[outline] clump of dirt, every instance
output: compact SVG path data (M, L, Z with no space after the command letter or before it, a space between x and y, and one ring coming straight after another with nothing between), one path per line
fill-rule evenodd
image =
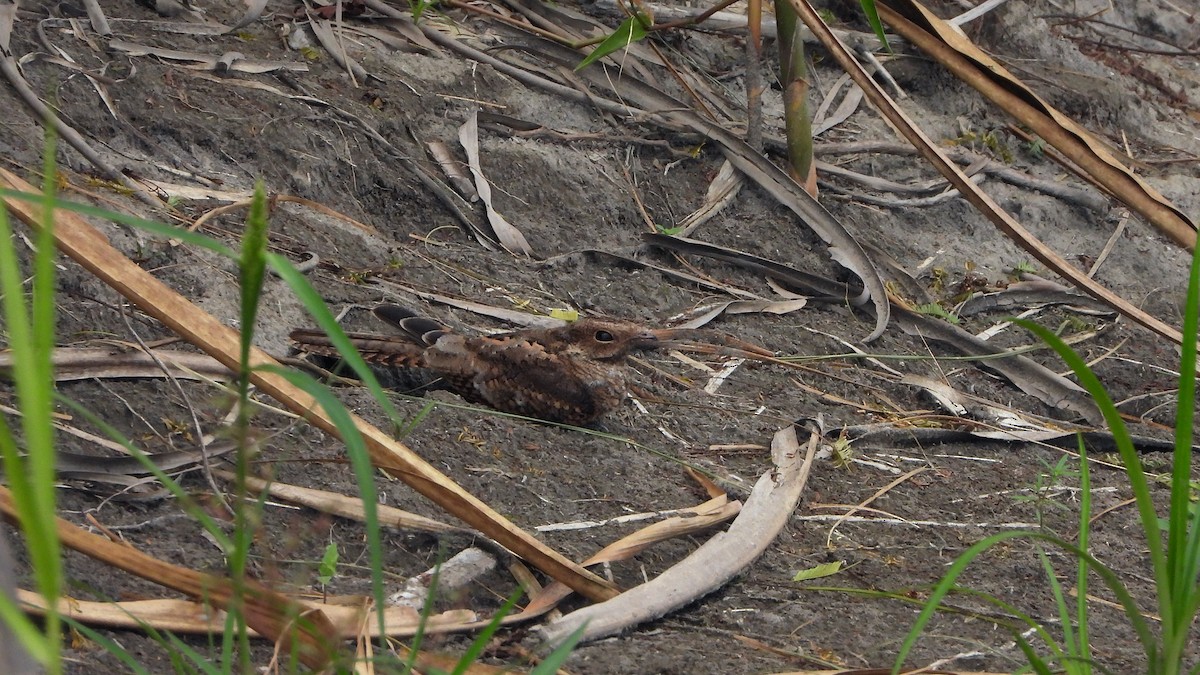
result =
M760 296L775 296L760 276L718 261L672 255L643 245L642 233L672 226L700 204L724 157L692 135L671 134L536 88L443 49L408 49L361 33L344 44L372 77L354 79L322 49L290 50L282 32L297 29L292 3L270 3L271 14L224 36L167 33L143 2L105 3L116 39L155 47L307 65L307 70L213 75L172 60L101 48L78 20L37 23L64 5L23 2L11 40L16 57L62 49L95 81L51 58L25 62L22 74L112 163L132 177L241 194L261 179L268 190L316 202L365 224L360 227L301 204L278 202L271 214L271 245L299 261L316 253L320 263L308 277L351 330L382 331L365 309L383 300L409 305L463 331L512 327L464 310L420 300L405 288L540 313L566 307L654 325L728 295L607 254L686 272ZM1072 536L1077 523L1078 479L1052 470L1064 453L1051 445L967 441L853 446L852 457L820 461L788 529L751 568L722 590L652 624L577 649L566 666L574 672L759 672L824 665L889 666L926 592L959 553L989 534L1022 527ZM713 373L664 352L636 365L639 402L603 419L596 435L466 410L448 393L395 403L415 423L403 442L523 528L690 507L707 498L683 467L698 466L739 499L772 464L765 446L782 426L821 417L827 428L905 419L936 408L922 390L847 352L872 329L874 319L843 304L814 302L798 313L725 315L710 328L786 355L816 357L801 370L747 360L713 393L703 389ZM1037 2L1000 8L967 34L1030 77L1042 95L1139 160L1139 170L1189 214L1200 212L1195 108L1165 96L1134 73L1112 73L1110 53L1085 48L1071 25L1040 16L1061 11ZM1095 278L1157 316L1178 324L1188 256L1142 222L1118 209L1101 213L1008 183L988 179L986 189L1045 242L1068 258L1095 260L1123 223ZM920 205L871 206L828 189L821 201L860 239L891 256L941 299L970 276L1000 288L1014 267L1032 260L957 197ZM1174 348L1127 322L1055 309L1035 320L1091 337L1076 345L1145 435L1162 435L1172 423ZM63 382L60 389L152 452L195 447L193 415L206 432L220 427L226 396L209 385L146 380ZM480 151L498 210L524 234L538 259L483 248L417 173L438 170L421 155L427 141L454 143L463 120L476 108L528 123L524 133L484 123ZM347 562L324 591L334 595L369 592L363 529L354 523L271 502L254 550L255 576L281 588L314 589L322 550L333 540ZM1022 172L1086 187L1003 130L1009 121L956 81L903 47L889 67L909 96L902 105L933 138L948 141L995 130ZM169 500L122 502L71 489L60 493L62 516L84 526L90 515L146 553L202 570L222 571L223 556ZM821 241L767 194L747 186L732 204L691 236L834 278L846 278ZM238 315L238 277L234 262L93 220L121 250L207 311L232 324ZM957 596L929 628L909 662L966 670L1013 670L1023 658L989 604ZM350 494L358 490L340 444L287 416L264 409L253 422L269 433L257 469L279 481ZM168 337L164 329L135 311L127 324L120 297L64 258L58 326L61 344ZM866 351L919 358L884 361L900 375L922 376L1038 416L1063 415L974 364L926 358L954 354L893 327ZM1130 496L1122 471L1095 467L1093 552L1129 583L1146 609L1153 607L1135 510L1117 507ZM972 567L962 583L1051 624L1056 619L1036 546L1023 539L999 545ZM721 34L669 33L657 44L682 63L701 62L735 118L741 120L742 38ZM385 569L401 581L471 543L470 537L387 532ZM1134 672L1143 658L1120 612L1097 601L1089 622L1097 660L1113 672ZM68 558L72 595L96 599L158 597L162 590L72 553ZM256 339L269 352L286 354L288 331L311 323L281 279L269 278ZM10 164L32 174L40 164L42 128L9 87L0 96L10 114L0 148ZM97 172L73 150L60 145L59 159L75 198L158 218L139 202L87 181ZM660 545L606 572L624 589L664 571L703 542L693 537ZM528 40L490 19L452 11L424 18L476 46ZM859 153L823 159L895 181L926 180L933 173L906 155ZM545 542L577 561L638 527L614 524L544 533ZM442 604L493 612L515 587L508 573L494 572ZM1186 29L1167 3L1143 3L1125 20L1177 40ZM821 140L894 139L878 116L864 108ZM439 519L445 516L401 482L379 475L375 485L385 503ZM836 560L846 565L827 585L896 593L891 599L791 582L796 571ZM170 669L165 650L138 633L109 632L151 671ZM104 672L118 663L91 644L72 646L73 672ZM392 425L361 388L338 388L338 397L382 429ZM207 220L202 231L235 244L245 215L237 210ZM192 197L173 203L184 224L223 202ZM781 137L779 93L767 91L767 134ZM1153 58L1154 68L1200 73L1193 57ZM814 97L821 97L837 74L822 62L815 67ZM519 627L507 633L492 659L515 658ZM995 340L1005 346L1028 345L1032 338L1011 326ZM439 635L425 644L455 652L470 638ZM1048 551L1059 578L1072 578L1073 559ZM197 7L209 19L233 25L231 7ZM1004 314L965 318L964 328L978 334ZM64 434L61 449L95 454L94 446ZM183 485L202 496L211 485L195 473ZM1030 355L1055 370L1064 369L1046 349ZM690 355L718 371L728 359ZM871 500L869 508L839 521L850 507ZM458 206L482 223L480 210L460 200Z

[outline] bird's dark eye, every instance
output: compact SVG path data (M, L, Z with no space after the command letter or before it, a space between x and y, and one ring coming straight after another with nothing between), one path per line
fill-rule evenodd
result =
M598 330L595 335L595 339L600 342L610 342L614 340L614 336L609 332L605 330Z

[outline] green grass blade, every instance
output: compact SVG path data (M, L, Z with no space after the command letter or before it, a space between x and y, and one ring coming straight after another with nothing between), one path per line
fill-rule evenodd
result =
M586 622L566 638L563 643L548 655L534 668L530 671L530 675L554 675L561 669L579 641L587 627Z
M503 619L511 613L524 592L518 588L506 601L502 607L497 611L489 623L473 640L466 652L462 655L451 675L464 675L468 670L480 657L493 636L502 625Z
M1092 497L1090 475L1086 446L1082 434L1077 434L1077 448L1079 455L1080 471L1079 475L1080 485L1080 522L1078 530L1078 546L1083 551L1089 551L1090 541L1090 521L1092 509ZM1075 655L1086 662L1091 662L1092 658L1089 635L1088 594L1088 567L1082 564L1077 567L1076 587L1077 591L1076 602L1076 620L1078 624L1078 634Z
M130 673L137 675L150 675L150 671L146 670L129 652L113 640L95 631L85 624L69 618L64 618L65 623L91 641L99 645L103 650L112 655L128 668Z
M596 46L576 67L576 71L581 70L601 58L625 48L629 45L645 38L652 23L648 16L640 12L636 12L620 24L617 29Z
M1063 636L1060 657L1075 654L1077 648L1074 631L1072 627L1072 617L1068 609L1066 598L1061 585L1058 580L1054 569L1043 548L1039 546L1037 550L1037 554L1047 579L1063 631ZM1080 567L1087 567L1081 563Z
M242 404L238 419L249 414L248 395L250 370L244 366L249 362L257 316L258 308L265 277L268 224L265 192L261 179L256 184L242 242L240 263L240 330L240 363L244 365L239 378L239 400ZM248 425L248 417L244 420Z
M1032 670L1039 675L1054 675L1046 662L1035 652L1032 647L1021 635L1017 634L1014 639L1017 644L1026 658Z
M379 635L386 636L384 611L386 607L383 578L383 564L382 541L377 508L378 501L374 480L374 469L366 443L345 406L335 397L329 389L305 373L280 367L262 367L262 371L275 373L312 396L334 423L345 446L359 489L367 538L372 580L372 594L377 612Z
M1170 660L1182 657L1196 615L1195 607L1200 591L1197 577L1200 572L1200 509L1193 509L1190 500L1192 488L1191 483L1192 449L1194 438L1196 387L1197 341L1200 325L1200 251L1194 251L1190 269L1182 329L1183 337L1181 352L1171 487L1171 506L1168 518L1167 564L1171 572L1171 596L1175 611L1172 624L1168 626L1164 615L1163 637L1170 651L1165 657Z
M905 661L925 627L931 619L944 598L954 586L957 579L977 556L998 543L1019 537L1036 537L1037 533L1029 531L1013 530L992 535L970 547L957 558L931 594L909 633L902 644L892 670L893 675L900 673Z
M249 436L251 408L250 394L251 372L249 365L260 299L265 277L268 228L266 196L262 181L257 180L244 231L239 262L240 298L239 364L237 384L237 417L233 428L238 443L236 461L235 500L233 505L235 527L233 539L235 545L228 557L228 567L235 592L228 615L235 620L232 633L238 639L242 671L250 670L250 645L242 611L241 596L252 544L265 502L265 495L261 494L253 508L247 502L246 479L254 450ZM226 631L227 643L231 631Z
M33 647L48 657L45 667L51 673L61 672L61 625L56 608L62 585L61 548L55 525L55 461L50 354L53 348L54 284L54 259L53 230L46 236L39 237L33 264L33 290L28 307L7 210L0 208L0 292L3 296L3 315L13 359L12 376L22 417L21 423L26 454L22 459L16 440L7 424L0 425L0 453L3 457L6 477L19 518L36 585L49 604L42 631L44 649ZM52 209L45 208L54 188L51 184L46 189L49 195L36 195L47 220L53 217ZM48 138L47 147L53 148L52 138Z
M1161 541L1161 530L1150 493L1149 485L1141 465L1141 459L1134 447L1128 430L1111 399L1098 379L1083 360L1056 335L1044 327L1027 320L1013 318L1013 322L1029 330L1055 350L1074 372L1082 385L1094 398L1112 434L1125 468L1147 542L1152 563L1154 579L1158 580L1158 606L1164 625L1173 625L1175 610L1168 594L1169 572Z
M880 40L884 49L891 53L892 50L887 40L885 32L877 10L875 0L860 0L861 7L869 23L876 35Z
M11 597L4 593L0 593L0 619L10 631L13 638L18 641L34 661L44 666L48 665L51 661L50 644L45 638L40 627L25 615L18 603Z
M105 420L77 402L60 394L55 399L97 428L102 434L123 447L129 455L139 460L146 469L155 476L180 504L183 510L200 524L224 554L232 550L233 544L226 534L223 527L204 510L176 480L161 470L154 462L153 458L135 445L118 430Z
M1075 545L1053 536L1037 532L1021 530L1013 530L992 535L971 546L956 559L932 593L899 650L892 672L899 673L912 648L946 595L954 589L957 578L978 555L995 545L1014 538L1023 538L1047 542L1062 549L1090 567L1091 571L1097 574L1114 595L1123 609L1151 662L1158 658L1159 650L1153 634L1134 600L1117 575L1105 565Z

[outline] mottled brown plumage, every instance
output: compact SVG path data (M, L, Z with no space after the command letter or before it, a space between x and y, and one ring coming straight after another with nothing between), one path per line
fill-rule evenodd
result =
M584 425L619 407L627 393L625 358L633 351L653 349L660 345L655 333L630 323L597 319L583 319L562 327L521 330L493 336L466 337L452 332L447 327L402 307L384 304L373 310L377 317L401 330L401 337L350 333L351 341L369 363L391 369L396 388L420 389L445 388L473 403L486 404L498 410L566 424ZM337 357L326 335L318 331L296 330L290 336L304 352Z

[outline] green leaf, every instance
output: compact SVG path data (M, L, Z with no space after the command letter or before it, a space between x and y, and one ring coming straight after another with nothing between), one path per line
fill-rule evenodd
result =
M335 574L339 556L337 542L330 542L326 548L321 562L318 569L318 580L321 585L327 585L332 579Z
M575 70L581 70L597 60L624 48L633 43L644 39L648 33L648 29L652 24L652 20L645 14L638 12L628 18L611 34L607 38L597 45L593 51L581 61Z
M554 675L566 661L583 635L587 627L586 622L570 635L552 652L541 661L535 668L530 671L530 675Z
M884 48L891 54L892 50L886 38L885 32L875 4L875 0L860 0L860 4L869 23L873 29L876 35L881 41Z
M841 560L829 563L825 563L797 572L793 579L794 582L806 581L831 576L839 572L843 564Z

